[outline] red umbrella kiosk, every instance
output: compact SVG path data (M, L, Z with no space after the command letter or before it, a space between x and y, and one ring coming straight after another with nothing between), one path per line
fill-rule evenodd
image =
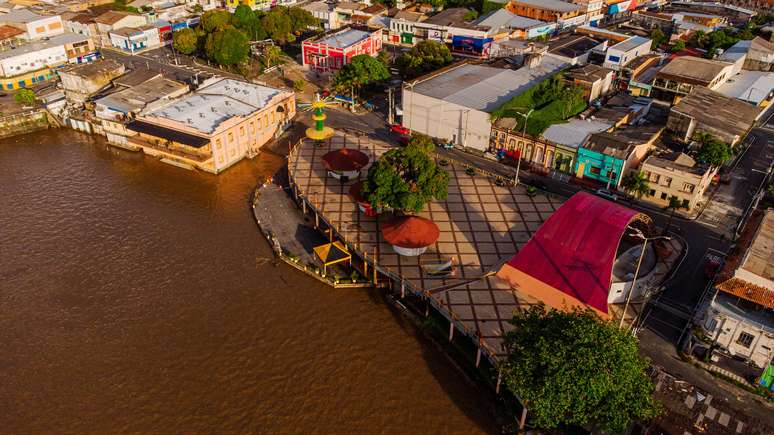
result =
M394 251L400 255L407 256L417 256L422 254L426 251L427 247L435 243L439 237L440 232L438 226L432 221L428 219L416 216L408 215L410 216L399 216L392 218L381 225L381 230L383 238L393 247Z

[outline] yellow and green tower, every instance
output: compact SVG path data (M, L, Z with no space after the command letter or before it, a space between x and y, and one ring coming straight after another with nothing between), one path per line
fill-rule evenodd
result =
M327 117L323 110L325 107L325 102L319 99L319 97L311 104L314 110L312 118L315 123L314 127L311 127L306 130L306 134L307 138L317 141L323 141L330 138L334 133L333 129L324 125L324 122Z

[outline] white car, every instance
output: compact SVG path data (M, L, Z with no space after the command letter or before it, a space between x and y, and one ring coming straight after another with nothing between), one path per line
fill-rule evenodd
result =
M594 193L598 196L609 200L615 202L617 201L619 197L617 195L606 189L597 189Z

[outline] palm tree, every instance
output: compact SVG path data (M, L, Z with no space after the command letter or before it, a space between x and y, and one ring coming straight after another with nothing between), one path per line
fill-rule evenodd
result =
M683 208L687 209L688 207L684 206L682 202L677 196L673 195L669 197L669 202L665 209L668 210L672 209L670 215L664 230L664 234L666 234L668 230L671 225L674 215L677 209Z
M622 181L622 187L638 199L640 199L651 191L647 176L641 171L636 173L632 172L626 175Z

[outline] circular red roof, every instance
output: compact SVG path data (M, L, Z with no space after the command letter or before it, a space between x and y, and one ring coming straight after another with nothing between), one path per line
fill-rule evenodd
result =
M365 204L369 204L369 202L363 195L362 190L363 184L362 180L351 185L349 189L349 194L355 202Z
M391 245L406 248L420 248L429 246L437 241L440 232L438 226L431 220L416 216L397 216L381 224L382 237Z
M323 163L327 170L336 171L356 171L361 169L367 165L369 161L369 157L364 153L358 150L347 148L342 148L327 153L322 157Z

